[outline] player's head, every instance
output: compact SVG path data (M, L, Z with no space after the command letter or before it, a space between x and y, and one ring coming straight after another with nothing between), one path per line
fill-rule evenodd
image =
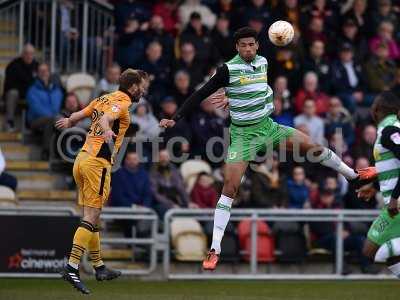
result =
M259 47L258 40L258 35L256 31L250 27L243 27L239 29L234 33L234 38L236 49L243 60L247 62L251 62L255 58L257 51Z
M387 115L394 114L398 115L400 110L400 100L396 95L391 92L387 91L380 93L375 99L372 105L371 110L372 117L375 122L378 123L384 119Z
M132 101L137 102L144 94L148 87L148 74L141 70L135 70L129 68L122 73L119 78L119 90L129 93Z

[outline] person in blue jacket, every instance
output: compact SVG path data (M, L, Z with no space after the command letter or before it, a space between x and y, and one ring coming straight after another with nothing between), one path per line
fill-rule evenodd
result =
M130 207L133 205L137 205L151 208L152 204L152 198L151 185L148 172L146 170L140 163L139 156L133 148L128 149L123 165L119 170L112 174L111 187L110 205L114 207ZM145 220L138 221L126 220L121 220L117 222L122 228L125 237L132 237L132 227L135 226L137 236L148 236L150 229L150 223Z
M309 190L305 183L306 178L304 168L300 166L296 166L293 170L293 174L292 179L288 179L287 183L288 199L289 197L288 203L288 207L291 208L301 209L304 208L309 208L310 204L309 203Z
M149 175L145 168L140 163L139 156L134 149L130 149L127 153L122 167L117 171L112 174L111 185L112 188L111 193L111 206L122 207L130 207L133 205L137 205L147 207L151 207L152 203L152 196Z
M42 158L47 160L49 153L49 148L54 128L54 119L59 113L61 109L63 98L63 92L60 86L51 80L50 72L48 64L43 63L38 66L38 73L37 78L27 91L26 99L28 105L27 116L27 120L31 128L35 131L42 133L42 141L43 149Z

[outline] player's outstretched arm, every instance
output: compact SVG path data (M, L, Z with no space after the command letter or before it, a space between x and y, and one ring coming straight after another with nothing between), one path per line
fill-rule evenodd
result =
M58 129L64 129L72 127L78 122L83 119L87 117L85 110L82 110L77 112L70 114L72 115L68 118L62 118L56 121L55 126Z
M200 103L218 90L218 89L228 85L229 83L229 72L227 67L224 63L222 66L218 67L216 72L205 85L195 92L190 96L186 100L171 120L167 119L163 119L160 123L160 127L166 128L175 126L173 125L184 116L188 114L196 108Z

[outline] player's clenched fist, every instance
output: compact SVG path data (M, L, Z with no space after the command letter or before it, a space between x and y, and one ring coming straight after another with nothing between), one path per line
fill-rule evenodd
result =
M162 119L160 122L159 126L163 128L169 128L175 126L175 122L176 123L174 120L166 119Z
M110 129L108 130L106 130L103 134L104 139L106 143L108 143L114 139L112 138L116 138L118 136Z

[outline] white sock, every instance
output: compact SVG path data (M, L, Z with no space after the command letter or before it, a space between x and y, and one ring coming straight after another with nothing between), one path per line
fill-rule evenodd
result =
M79 266L78 264L68 262L68 265L77 270L78 270Z
M390 240L382 245L380 247L375 255L375 262L386 262L386 260L390 257L400 256L400 238L395 238L391 240Z
M229 221L230 215L230 211L232 204L234 200L233 199L221 194L221 196L216 206L214 217L214 221L213 234L211 249L214 249L217 254L220 254L221 250L221 242L227 225Z
M388 268L396 277L400 278L400 262L393 265L389 266L388 267Z
M353 169L348 166L331 150L327 148L324 148L322 153L319 157L320 161L321 164L325 166L333 169L341 174L347 179L354 179L358 177L358 175Z

